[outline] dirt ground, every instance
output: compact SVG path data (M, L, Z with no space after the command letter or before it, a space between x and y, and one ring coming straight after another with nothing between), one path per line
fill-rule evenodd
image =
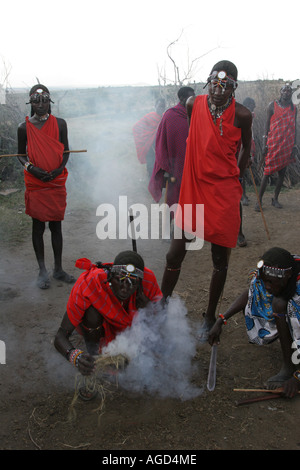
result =
M76 370L57 353L53 345L53 339L63 315L71 287L53 279L49 290L42 291L35 286L37 269L28 228L21 244L5 242L1 244L0 291L1 310L0 317L0 339L6 344L6 364L0 364L1 406L0 448L16 450L72 450L76 449L121 450L300 450L299 419L300 399L275 399L237 407L238 401L260 395L253 392L238 392L233 389L263 388L265 380L278 371L281 363L279 343L264 348L248 344L242 315L238 315L223 328L223 333L218 351L216 389L211 393L205 388L210 356L210 345L198 345L194 359L198 372L192 379L195 385L203 388L203 392L196 398L185 400L133 393L113 385L106 397L104 411L100 418L95 410L99 404L96 400L88 403L79 401L75 404L76 416L73 421L68 421L70 406L74 395ZM284 207L281 211L270 206L271 192L266 193L264 203L266 221L271 239L267 237L261 214L254 211L255 193L249 191L250 205L244 208L244 230L248 243L248 247L232 249L229 271L221 308L222 312L247 285L247 276L263 252L271 246L282 246L294 253L300 252L299 233L299 188L282 192L281 200ZM93 260L111 261L117 252L131 248L131 241L99 240L96 235L97 216L95 203L78 204L78 194L72 189L69 193L65 220L63 224L64 240L64 268L78 277L80 272L73 266L77 258L87 257ZM205 243L202 249L187 254L176 292L184 301L188 310L188 321L192 326L198 322L207 305L209 284L212 267L209 244ZM132 163L131 169L124 164L122 168L122 183L118 183L116 194L128 195L128 203L140 202L149 206L152 201L148 192L145 168L138 164L131 143L126 148L126 159ZM165 240L138 240L138 249L160 282L169 245ZM46 258L50 271L52 260L49 231L45 234ZM101 186L113 183L113 173L101 179ZM111 202L114 198L104 200L104 195L98 203ZM70 165L70 181L72 181L72 165ZM24 211L23 207L16 207L16 211ZM88 184L85 192L92 188Z

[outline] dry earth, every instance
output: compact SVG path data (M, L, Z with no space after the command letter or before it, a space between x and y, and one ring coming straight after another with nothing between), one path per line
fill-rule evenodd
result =
M162 398L148 394L139 394L114 386L106 397L104 412L100 418L95 411L97 400L89 403L76 402L76 421L68 422L69 410L74 394L76 372L53 348L53 339L61 321L71 287L54 280L49 290L41 291L35 285L37 270L28 227L24 234L24 242L18 244L3 240L1 244L0 325L0 338L6 344L6 364L0 364L1 403L0 449L26 450L92 449L105 450L190 450L300 450L299 417L300 399L276 399L237 407L236 402L258 394L233 391L237 388L262 388L266 379L278 371L280 364L280 345L275 343L268 347L258 347L248 344L242 316L237 316L225 327L218 352L216 389L209 393L205 386L210 356L210 345L199 345L194 359L198 372L192 379L195 385L203 388L203 393L192 399ZM64 223L64 266L67 271L79 275L74 265L77 258L87 257L93 260L111 261L117 252L131 248L130 241L99 240L96 235L96 226L99 219L96 215L96 205L105 202L116 202L119 194L128 196L128 203L141 202L149 206L152 202L147 190L147 180L144 168L137 163L130 134L130 126L125 124L118 140L119 160L114 161L114 168L93 179L89 172L98 154L89 151L85 158L84 172L70 161L70 170L68 206ZM280 200L285 207L280 211L270 206L271 192L265 195L265 215L271 239L267 238L261 215L254 211L255 193L250 193L250 205L244 208L244 231L248 241L248 247L234 249L231 255L229 272L222 304L223 311L247 285L247 276L261 254L270 246L281 246L291 251L300 253L299 230L299 189L284 190ZM209 243L200 250L188 253L176 291L184 301L188 310L188 321L193 328L207 304L209 283L212 268ZM138 240L138 250L161 282L168 242L159 240L152 241ZM49 230L45 237L47 259L50 271L52 259ZM104 148L105 153L116 146L113 131ZM76 134L76 122L70 122L71 134ZM88 197L95 189L96 198L91 201ZM109 198L105 196L104 188L110 188ZM79 178L86 183L79 188ZM21 207L15 207L16 214Z

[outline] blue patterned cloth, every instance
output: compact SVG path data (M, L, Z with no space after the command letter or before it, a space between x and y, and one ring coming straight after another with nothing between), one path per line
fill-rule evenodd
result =
M278 337L278 333L272 308L272 304L273 296L266 291L263 281L258 277L258 271L251 281L248 296L248 301L245 310L245 320L249 342L261 345L268 344L272 342ZM300 280L298 280L295 294L288 302L286 320L288 323L293 341L294 347L300 351Z

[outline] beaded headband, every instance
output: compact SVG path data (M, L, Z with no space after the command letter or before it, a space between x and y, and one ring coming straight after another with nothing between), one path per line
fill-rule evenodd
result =
M128 278L132 277L133 278L138 278L143 279L144 275L143 271L137 268L132 264L127 264L129 265L113 265L110 272L119 274L124 275L124 277Z
M51 101L50 93L47 92L40 88L36 90L30 95L29 103L25 103L28 104L35 102L39 102L41 99L43 102L47 102L49 101L53 103L52 99Z
M287 272L288 272L292 271L292 267L286 268L282 268L272 267L264 265L264 261L262 260L260 260L257 264L257 268L261 270L264 274L272 277L283 278Z
M228 85L232 85L235 90L237 86L237 81L230 77L226 72L222 70L223 71L213 71L211 75L208 77L207 82L204 88L206 87L208 83L211 83L214 87L219 86L224 89Z

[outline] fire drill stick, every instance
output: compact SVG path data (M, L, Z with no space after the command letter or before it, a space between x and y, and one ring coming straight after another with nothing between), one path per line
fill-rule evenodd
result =
M7 157L26 157L28 156L27 152L26 154L8 154L0 155L0 158ZM73 153L80 153L87 152L87 150L83 149L85 150L67 150L63 152L64 154Z

